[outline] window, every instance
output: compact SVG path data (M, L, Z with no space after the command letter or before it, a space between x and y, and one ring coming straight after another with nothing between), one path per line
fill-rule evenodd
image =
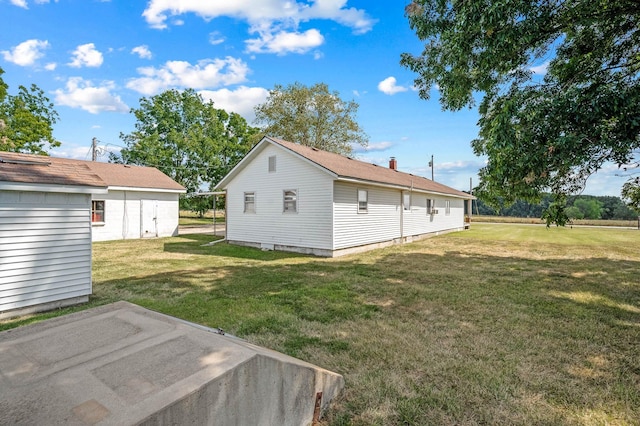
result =
M435 213L435 200L431 199L427 199L426 202L426 211L427 215L431 215Z
M293 213L297 212L297 190L285 190L283 193L283 211L286 213Z
M255 192L245 192L244 195L244 212L247 213L255 213Z
M446 201L445 202L445 215L450 215L450 201L448 200Z
M403 192L403 206L404 210L411 210L411 196L410 192Z
M368 211L368 192L369 191L365 190L358 189L358 213L367 213Z
M268 171L271 172L275 172L276 170L276 156L269 156L268 159Z
M104 223L105 213L105 200L92 200L91 223Z

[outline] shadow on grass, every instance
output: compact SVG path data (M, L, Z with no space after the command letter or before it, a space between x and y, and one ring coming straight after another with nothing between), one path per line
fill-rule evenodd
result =
M105 280L94 285L93 303L123 299L166 314L211 327L219 327L242 338L306 360L344 375L348 386L341 402L329 415L329 424L523 424L632 423L640 417L640 356L636 348L640 338L640 284L637 279L640 262L598 258L537 260L450 251L441 255L414 251L406 247L377 251L373 254L327 259L229 245L225 243L202 247L212 236L190 235L164 242L162 260L173 253L202 255L206 257L191 257L172 268L131 277Z
M204 254L214 256L249 259L263 261L308 257L307 255L294 253L268 250L260 250L255 248L231 245L226 242L219 242L213 245L206 245L212 242L221 240L223 237L214 237L210 235L196 234L189 234L180 237L189 241L171 242L164 243L164 251L171 253L196 254Z

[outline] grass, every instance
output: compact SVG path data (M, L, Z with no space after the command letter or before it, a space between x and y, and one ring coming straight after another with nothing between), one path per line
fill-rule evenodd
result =
M204 213L202 218L198 213L193 211L184 210L180 210L179 215L179 226L194 226L213 225L213 218L214 212L213 210L209 210ZM217 217L215 219L216 223L225 223L224 210L219 210L215 212Z
M569 225L586 226L599 226L622 227L634 228L638 229L640 222L637 220L611 220L589 219L573 219ZM526 218L522 217L494 216L489 216L473 215L472 220L474 222L491 223L513 223L540 224L545 223L543 220L537 217L530 217Z
M94 243L94 295L87 307L124 299L158 311L212 327L221 327L230 333L343 374L347 388L323 421L328 425L419 425L530 424L623 425L637 424L640 417L640 284L640 233L636 230L587 228L550 228L522 225L474 224L469 231L444 235L415 243L334 259L325 259L232 246L225 243L203 247L212 237L197 234L165 239ZM0 327L9 328L42 318L41 316L0 323Z

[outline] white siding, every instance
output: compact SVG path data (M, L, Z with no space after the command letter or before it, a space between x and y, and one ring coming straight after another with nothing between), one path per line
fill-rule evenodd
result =
M94 200L105 200L105 224L93 224L92 229L92 235L93 241L102 241L122 239L134 239L141 238L141 200L157 200L157 231L158 237L176 236L178 232L178 221L179 217L178 194L157 192L126 191L120 190L109 190L108 194L92 196Z
M431 195L411 191L411 206L409 210L404 210L402 203L402 190L340 182L336 182L334 188L334 246L335 250L389 241L403 237L409 237L461 228L464 226L464 200ZM368 193L368 213L358 213L357 189L366 189ZM427 199L435 199L435 207L438 211L438 215L428 215L426 209ZM445 215L445 204L448 199L450 203L450 215Z
M360 185L340 182L335 182L334 189L334 250L392 240L401 236L400 218L402 213L401 194L399 190L364 185ZM358 189L366 189L368 193L368 213L358 213L357 193Z
M55 301L83 296L91 294L91 238L90 215L90 194L74 194L34 192L0 191L0 312Z
M411 194L411 210L404 210L403 223L403 236L413 236L427 233L431 233L460 228L464 226L464 200L451 197L445 197L413 192ZM431 199L435 200L435 209L439 212L434 215L428 215L426 209L427 199ZM445 206L447 199L450 203L450 214L446 215L445 210Z
M284 150L268 144L227 186L227 240L250 243L321 249L332 249L332 178L328 175L305 161ZM283 190L297 189L297 213L283 213ZM255 192L255 213L244 213L244 192ZM276 156L276 172L269 172L269 156Z

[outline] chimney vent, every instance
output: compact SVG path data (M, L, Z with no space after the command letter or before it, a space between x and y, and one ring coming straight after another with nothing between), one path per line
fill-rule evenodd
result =
M397 170L397 161L395 157L391 157L389 163L389 168L393 170Z

